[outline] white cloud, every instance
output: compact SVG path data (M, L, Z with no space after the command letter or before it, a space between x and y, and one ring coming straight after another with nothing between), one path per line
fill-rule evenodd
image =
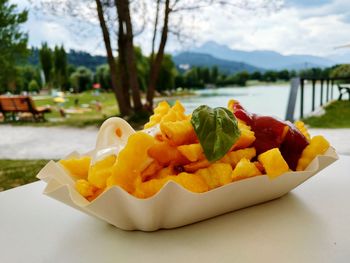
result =
M249 12L240 12L239 15L228 18L221 14L222 10L210 10L209 20L203 20L201 30L197 33L199 42L210 40L214 40L220 43L225 44L233 48L245 50L265 49L277 51L286 54L300 54L329 55L339 51L332 49L336 46L350 42L348 35L350 31L350 23L344 19L344 15L341 11L346 12L350 7L350 2L346 3L349 8L345 9L345 1L336 1L333 3L327 4L320 7L311 7L307 8L299 7L287 7L277 12L263 15L255 15Z
M325 56L337 54L348 51L333 48L340 45L350 43L350 37L348 37L350 30L350 2L346 0L334 0L327 3L323 0L322 5L313 5L307 6L286 4L281 10L274 12L247 11L236 9L231 13L221 8L208 8L196 13L195 24L190 16L184 16L181 22L186 29L184 33L191 35L191 40L195 39L194 43L199 44L205 41L213 40L221 44L225 44L232 48L246 50L272 50L287 54L308 54ZM93 28L90 33L78 34L66 20L56 19L49 21L31 15L26 27L29 31L31 45L38 46L43 41L47 41L51 45L63 43L67 49L71 48L85 50L94 53L105 53L100 31L98 27ZM150 52L151 31L147 30L135 39L135 43L140 44L145 52ZM167 51L173 51L182 47L174 36L170 36L167 47ZM23 1L13 0L24 7ZM186 45L192 45L193 41L189 41ZM176 18L172 20L177 23Z

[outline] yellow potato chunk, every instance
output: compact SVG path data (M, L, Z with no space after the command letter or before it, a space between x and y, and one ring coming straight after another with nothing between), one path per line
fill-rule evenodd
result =
M206 168L198 170L195 174L201 177L206 183L209 187L209 189L213 189L218 187L229 183L232 182L232 178L231 174L232 172L232 168L230 164L222 163L215 163Z
M263 166L265 170L267 175L271 178L274 178L288 171L289 169L288 165L284 159L279 149L277 148L273 148L259 155L258 158L259 161Z
M96 191L97 191L97 188L84 179L81 179L77 180L75 185L76 189L82 196L87 198L88 197L93 196Z
M141 176L142 181L146 181L152 179L156 176L159 171L162 170L163 166L160 165L157 161L153 161L147 168L142 171Z
M197 193L201 193L209 190L208 186L201 177L196 175L183 172L176 176L168 176L164 178L154 179L138 184L133 194L133 195L140 198L147 198L152 196L156 194L164 185L167 181L171 180L181 185L190 191Z
M232 180L234 181L243 179L259 175L261 175L261 173L254 163L250 162L248 159L244 158L242 158L237 164L232 173Z
M196 136L193 128L189 120L181 120L183 121L167 122L161 122L160 127L163 136L166 141L171 145L175 145L177 146L185 144L189 144L195 142L196 138Z
M203 150L200 144L198 143L195 144L183 145L177 147L177 148L183 156L185 156L189 161L194 162L204 158Z
M118 185L125 189L127 192L132 193L135 191L136 182L141 181L141 172L151 163L152 159L148 156L148 152L149 148L155 144L155 138L141 131L131 134L126 145L123 150L121 150L118 156L117 161L113 167L112 174L107 180L107 186Z
M186 158L181 154L177 148L172 146L167 142L156 142L148 151L148 155L152 158L156 160L161 164L165 166L170 164L171 163L181 164L184 163L188 162Z
M95 164L90 167L88 177L88 181L93 185L96 187L101 188L105 188L106 186L106 180L111 176L112 172L112 168L116 161L116 156L114 155L110 155L103 159L95 163Z
M205 192L209 190L208 186L203 179L199 176L194 174L183 172L176 176L172 176L168 177L168 179L176 182L181 185L185 188L192 192L199 193Z
M177 100L174 105L161 120L161 122L166 122L170 121L171 122L183 120L187 119L187 118L184 112L185 112L185 110L182 104Z
M173 166L168 166L164 168L163 168L158 172L154 178L155 179L161 179L165 178L169 176L174 176L176 174L174 170L173 171Z
M91 160L91 156L84 156L80 158L73 158L65 160L60 160L59 163L66 169L67 169L72 176L79 179L85 179L87 178Z
M139 198L148 198L156 194L163 186L167 181L166 177L162 179L153 179L142 183L137 186L135 192L134 191L133 195Z
M150 118L149 122L145 124L144 128L146 129L151 127L157 124L162 122L166 122L170 121L171 122L183 120L188 119L188 117L184 114L185 110L182 104L178 101L175 102L174 106L170 108L169 104L165 101L163 101L158 104L158 106L154 109L154 113Z
M154 113L150 118L149 122L144 125L145 130L146 129L151 127L155 125L160 122L163 117L167 114L170 109L170 108L169 104L165 101L161 101L154 110Z
M321 155L325 153L330 146L329 142L322 136L318 135L320 136L314 136L311 140L309 145L305 147L298 162L296 170L299 171L303 171L311 162L317 155Z
M246 125L242 122L238 122L238 126L240 130L241 134L239 138L235 144L233 145L233 149L241 149L249 147L251 145L252 145L256 138L254 133L249 126Z
M303 122L299 120L297 122L296 120L294 124L298 130L303 134L308 141L310 141L310 134L309 134L307 129L304 123L305 122Z
M205 159L195 162L190 163L186 165L184 165L184 168L186 172L194 172L200 169L205 168L210 166L210 162L206 159Z
M231 164L233 168L235 167L240 160L244 158L250 160L256 155L256 151L254 147L250 147L252 148L247 148L234 151L227 153L222 160L219 160L222 162Z

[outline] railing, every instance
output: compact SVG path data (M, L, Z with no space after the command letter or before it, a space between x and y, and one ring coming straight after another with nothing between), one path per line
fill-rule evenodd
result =
M305 81L311 81L312 90L311 103L311 112L314 112L316 108L316 88L320 88L320 95L319 106L322 106L332 100L333 100L334 87L335 81L339 80L346 81L350 82L350 78L313 78L300 77L291 79L291 87L286 116L286 120L294 121L294 114L297 96L298 90L300 86L300 119L304 118L304 97ZM326 91L326 96L324 96L324 88L326 88L325 93ZM315 85L318 83L320 85Z

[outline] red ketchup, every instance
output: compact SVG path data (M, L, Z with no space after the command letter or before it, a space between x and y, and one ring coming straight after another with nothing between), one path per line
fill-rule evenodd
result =
M253 144L258 154L262 153L273 148L279 148L290 169L295 170L299 159L303 150L309 143L305 137L293 124L288 121L283 121L273 117L256 115L248 112L235 100L234 103L230 105L231 109L236 117L244 122L251 127L252 131L254 131L256 139Z

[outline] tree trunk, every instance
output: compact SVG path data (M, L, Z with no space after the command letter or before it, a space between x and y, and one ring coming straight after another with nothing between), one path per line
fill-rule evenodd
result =
M118 84L117 79L117 68L115 60L111 46L111 43L109 33L104 16L103 11L101 0L96 0L96 3L99 20L104 40L106 50L107 54L107 58L110 69L110 73L112 86L116 99L118 103L120 114L123 116L129 115L131 110L130 107L130 102L128 106L127 100L130 98L124 96L123 91Z
M121 85L123 92L124 95L127 99L128 106L131 108L129 86L130 88L129 82L127 69L126 58L126 53L125 55L126 49L126 43L125 38L123 32L123 28L122 23L119 23L118 38L118 59L119 73Z
M136 60L134 51L133 38L133 33L128 0L114 0L117 7L119 25L119 29L123 30L119 33L119 37L121 37L122 41L118 41L120 55L122 55L124 59L127 72L128 80L132 94L133 104L135 112L142 110L142 106L139 85L137 75ZM120 47L120 42L122 44Z
M154 25L152 41L151 53L150 60L150 67L151 69L154 59L154 54L155 44L157 33L158 24L159 16L160 0L157 0L156 8L156 12Z
M168 29L169 15L171 11L170 6L169 8L170 2L171 1L167 0L165 2L164 21L161 36L161 37L158 50L155 58L154 61L151 61L150 77L147 92L147 106L149 110L153 110L153 101L156 85L159 75L159 73L163 59L165 47L167 41Z

